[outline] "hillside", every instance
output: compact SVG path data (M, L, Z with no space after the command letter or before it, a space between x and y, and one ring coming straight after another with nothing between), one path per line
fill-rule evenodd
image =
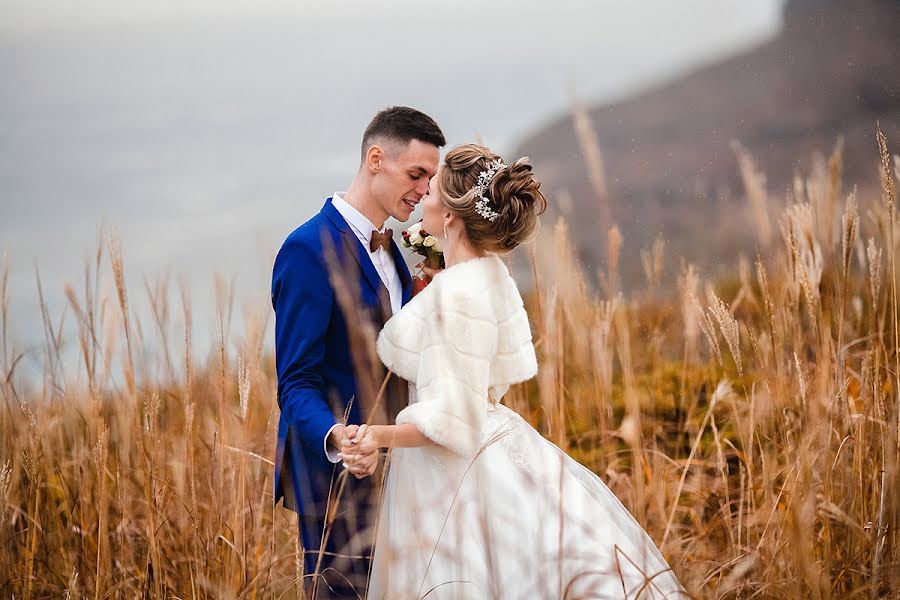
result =
M855 183L876 182L877 150L874 138L875 121L879 120L894 154L900 145L900 2L893 0L853 0L849 2L796 0L786 3L783 30L773 39L750 52L721 61L626 101L588 109L604 165L611 221L619 226L626 240L622 266L626 283L640 282L642 272L637 247L648 247L658 235L666 240L668 256L682 256L698 264L705 272L716 272L720 264L732 265L738 252L753 253L756 240L752 227L747 227L749 213L731 140L737 140L749 150L768 177L770 211L774 225L796 173L809 174L816 152L829 154L839 136L843 136L844 178L846 190ZM526 138L515 153L531 157L562 214L568 214L581 257L588 266L605 263L606 221L592 187L570 114L564 115ZM668 271L678 264L670 257Z

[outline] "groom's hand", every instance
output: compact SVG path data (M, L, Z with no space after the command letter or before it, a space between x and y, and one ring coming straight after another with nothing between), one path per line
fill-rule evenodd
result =
M336 450L340 453L341 443L345 436L346 426L340 424L336 424L331 431L327 443L329 448Z
M344 466L358 479L374 474L377 467L379 455L377 446L375 446L371 436L367 434L367 426L348 425L343 431L343 438L341 443L339 456L342 458Z

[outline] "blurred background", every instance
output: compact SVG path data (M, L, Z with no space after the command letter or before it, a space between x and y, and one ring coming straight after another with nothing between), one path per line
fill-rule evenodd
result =
M211 341L214 272L234 281L238 322L243 304L266 302L272 257L289 231L317 212L325 198L347 186L358 165L360 136L372 114L388 105L411 105L435 117L452 145L480 139L507 157L530 155L554 205L547 220L568 216L581 260L589 271L604 265L607 227L618 224L630 248L645 247L662 238L672 254L693 261L707 274L754 248L733 140L739 140L767 175L771 201L780 206L796 172L812 170L843 135L845 182L877 184L876 118L895 149L900 141L898 2L891 0L814 1L810 0L562 1L551 3L461 0L451 3L391 2L122 2L87 0L75 3L0 0L0 250L9 254L12 334L26 348L43 340L35 274L38 269L51 315L63 312L65 282L79 286L85 261L94 255L101 223L117 230L122 242L126 281L134 292L162 274L187 281L194 301L196 339ZM621 258L624 285L641 277L640 257L634 251ZM591 134L573 126L573 105ZM602 183L591 180L601 166ZM149 310L136 298L135 311Z

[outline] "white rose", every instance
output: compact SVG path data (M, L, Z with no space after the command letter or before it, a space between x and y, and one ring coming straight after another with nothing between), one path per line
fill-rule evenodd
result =
M411 236L414 234L418 234L420 231L422 226L421 222L415 224L407 229L407 233Z
M435 242L432 248L435 251L442 254L443 250L441 242L439 238L435 236L431 236L435 241Z
M412 246L416 246L422 243L424 239L420 236L418 232L415 233L411 233L409 239L409 241Z
M425 247L429 247L429 248L434 246L437 244L437 240L434 236L430 235L429 235L425 238L423 243Z

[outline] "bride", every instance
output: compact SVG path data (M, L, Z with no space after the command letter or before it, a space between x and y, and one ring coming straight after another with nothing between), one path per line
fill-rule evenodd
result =
M345 462L374 448L392 448L377 531L368 596L369 600L519 598L679 598L688 597L650 538L600 479L546 439L500 400L511 385L533 378L538 368L528 320L516 285L499 256L531 237L547 204L526 158L507 166L486 147L470 144L451 149L425 195L423 229L441 234L446 268L385 325L377 341L377 353L388 368L412 384L410 402L391 426L361 426L341 448Z

